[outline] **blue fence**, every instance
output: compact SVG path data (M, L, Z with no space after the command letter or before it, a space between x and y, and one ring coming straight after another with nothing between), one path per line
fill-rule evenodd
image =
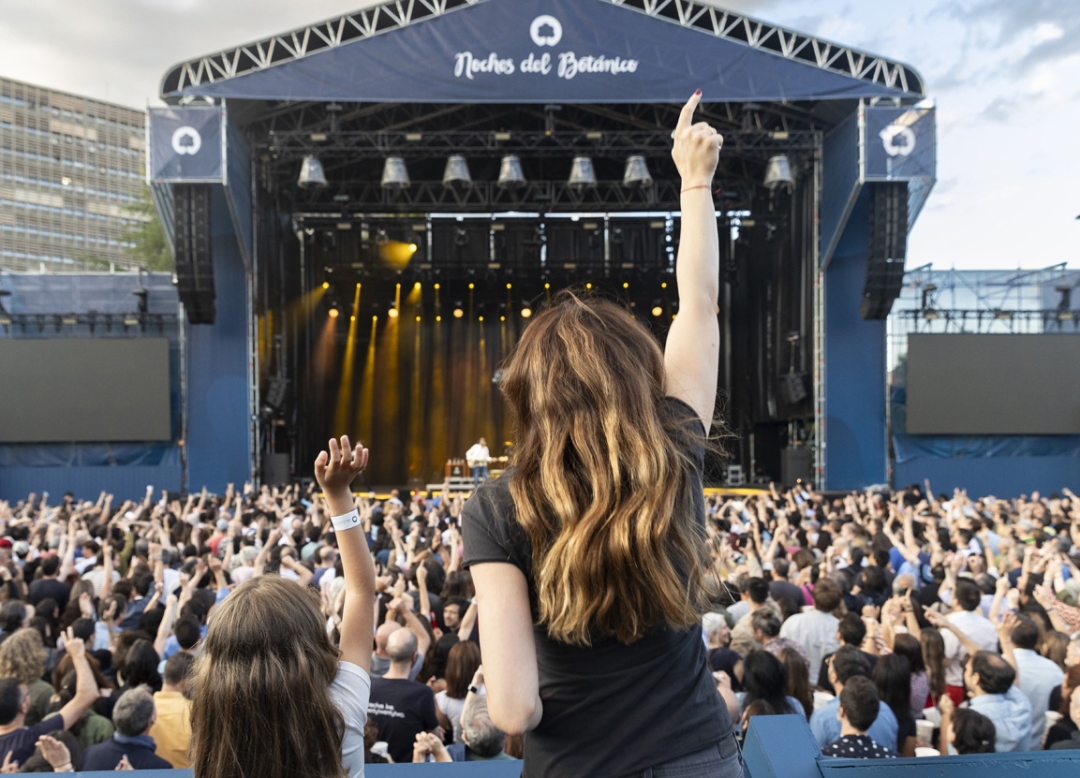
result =
M365 766L365 778L518 778L521 773L521 761L470 762L443 764L428 763L424 764L382 765L375 764ZM139 770L140 778L193 778L193 770ZM96 772L66 773L60 775L77 775L83 778L115 778L115 772Z
M882 760L824 759L804 716L758 716L751 720L744 748L746 778L902 778L910 775L943 778L1014 778L1018 775L1036 775L1040 778L1073 778L1080 773L1080 750L947 756Z

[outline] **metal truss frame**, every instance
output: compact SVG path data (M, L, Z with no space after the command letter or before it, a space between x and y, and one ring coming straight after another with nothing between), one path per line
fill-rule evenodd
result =
M628 131L597 131L549 133L540 131L449 131L417 131L345 132L330 134L301 131L269 133L268 148L279 161L311 154L334 156L345 155L351 160L391 156L420 157L444 156L450 154L491 157L507 154L526 154L532 157L561 157L577 154L586 154L598 157L624 157L631 154L656 155L668 154L671 146L670 130L632 130ZM788 132L752 132L727 133L724 138L725 152L746 155L757 154L764 157L774 154L798 152L814 153L818 134L810 131Z
M913 97L924 97L924 83L920 74L908 65L790 30L740 14L724 10L701 0L600 0L605 2L635 10L650 16L711 33L715 36L825 70L906 92Z
M62 333L66 327L71 331L85 330L92 334L97 327L111 332L114 327L123 332L131 327L136 327L143 331L155 329L161 332L166 325L175 325L180 321L177 313L72 313L68 314L16 313L8 313L0 312L0 327L19 328L24 331L35 326L40 334L50 327L57 333Z
M233 78L311 56L316 53L395 30L490 0L390 0L381 4L178 64L169 70L161 83L161 96L175 98L183 89ZM695 29L803 64L905 92L914 97L924 96L923 78L910 66L773 25L696 0L599 0L689 28Z
M571 211L621 209L644 210L678 210L680 201L680 181L655 181L651 186L635 189L626 188L621 181L601 181L595 186L583 188L573 187L564 182L542 181L529 182L519 189L501 188L494 182L476 182L466 188L448 188L438 181L413 183L409 188L402 190L386 190L376 181L355 181L341 184L351 194L349 203L316 201L299 204L298 208L310 216L325 209L326 215L339 214L344 218L359 217L375 209L388 212L415 213L431 209L445 210L450 209L466 212L508 211Z

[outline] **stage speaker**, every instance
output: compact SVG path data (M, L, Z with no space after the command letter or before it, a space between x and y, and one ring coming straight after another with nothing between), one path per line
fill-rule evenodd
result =
M869 184L870 207L869 248L866 277L860 311L862 318L868 320L885 320L902 288L905 266L908 225L908 188L906 182L875 182Z
M268 486L282 486L290 483L290 458L288 453L274 453L272 454L264 454L262 458L262 483Z
M263 404L274 411L281 411L285 403L287 395L289 383L288 379L279 376L275 376L270 379L266 392L263 398Z
M809 446L783 448L781 455L782 484L785 489L794 487L800 478L803 482L810 482L812 477L813 463L813 453Z
M210 231L210 209L211 187L206 184L174 184L175 247L176 271L178 295L186 310L189 324L213 324L215 319L215 292Z

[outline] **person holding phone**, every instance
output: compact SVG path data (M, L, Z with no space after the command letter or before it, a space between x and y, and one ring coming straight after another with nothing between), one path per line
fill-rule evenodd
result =
M719 262L717 219L711 189L723 138L705 122L693 123L700 90L684 105L674 136L673 157L682 178L682 231L677 266L680 311L670 327L665 350L625 308L596 298L564 292L533 318L504 368L500 389L516 416L517 434L512 467L503 478L480 485L463 512L464 562L471 570L477 594L488 708L494 725L508 734L525 736L523 775L533 778L558 775L621 775L742 776L741 760L728 711L708 668L701 623L711 592L702 483L705 442L714 416L719 350L718 308Z

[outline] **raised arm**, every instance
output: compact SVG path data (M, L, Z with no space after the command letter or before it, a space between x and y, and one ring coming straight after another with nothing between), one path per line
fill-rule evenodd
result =
M84 641L75 637L70 627L65 636L64 646L67 653L71 658L76 674L76 687L74 697L58 711L63 720L65 730L71 728L90 707L98 697L98 691L91 667L86 657Z
M344 522L335 523L335 532L344 574L346 598L340 629L340 652L342 661L357 665L367 672L370 668L374 636L375 568L358 519L351 527ZM315 463L316 478L324 494L332 518L353 513L354 507L350 484L367 465L368 452L360 443L352 450L347 436L342 436L340 444L332 438L329 442L329 452L320 452Z
M716 215L711 190L723 137L704 121L693 125L693 114L702 98L699 89L684 106L676 130L672 155L682 180L680 245L676 269L679 293L679 311L670 328L665 349L665 370L666 392L688 404L700 417L708 433L715 409L719 353L719 329L717 317L719 286L719 240Z

